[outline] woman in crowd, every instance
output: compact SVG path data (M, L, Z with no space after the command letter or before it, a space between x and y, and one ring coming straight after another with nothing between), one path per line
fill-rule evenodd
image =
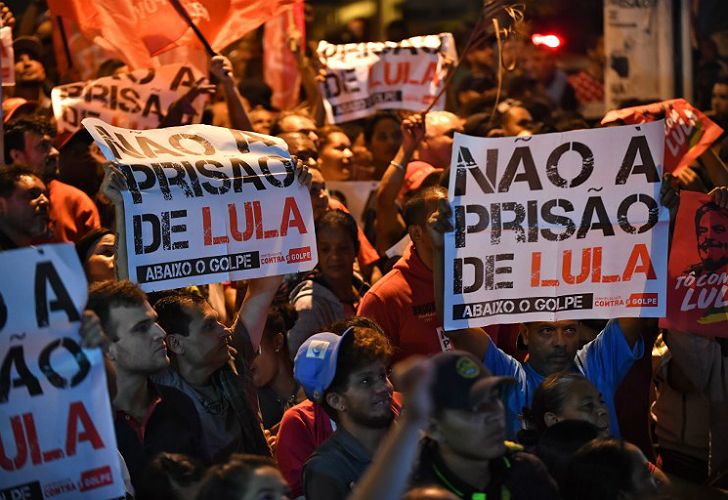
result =
M380 112L369 119L365 124L363 132L364 143L371 156L371 163L373 170L372 175L372 179L377 180L381 179L389 164L394 158L402 142L402 135L400 129L400 122L397 116L390 112Z
M114 267L115 245L116 239L114 233L110 230L106 228L98 228L90 231L76 243L76 249L83 266L89 284L109 280L115 279Z
M343 319L354 316L361 298L369 286L358 273L354 271L354 264L359 248L356 222L352 216L340 210L328 210L316 220L315 227L319 262L315 270L293 289L289 297L290 302L298 313L298 318L294 326L288 333L288 347L290 353L295 353L303 342L312 335L323 330L326 326Z
M569 467L569 478L563 486L562 495L565 500L624 500L658 498L658 486L654 469L639 448L630 443L612 438L599 438L589 442L575 454Z
M519 438L525 445L534 445L548 427L565 420L577 420L589 422L596 427L601 437L609 436L609 415L600 393L584 376L578 373L563 372L549 375L535 392L531 408L524 408L524 418L526 422L526 430L519 433Z
M318 153L318 164L323 176L326 181L345 181L350 180L352 173L352 159L353 155L352 150L351 141L342 129L333 125L327 125L317 132L321 140Z
M289 489L276 465L275 461L268 457L253 455L240 455L233 455L227 463L215 466L209 469L204 478L197 497L198 500L207 500L211 499L220 500L282 500L288 498Z
M258 354L251 365L251 371L253 382L257 389L259 403L265 429L274 428L280 421L286 410L305 399L305 395L293 376L293 363L290 356L286 339L286 333L294 325L296 318L296 313L292 306L288 304L273 305L269 311Z

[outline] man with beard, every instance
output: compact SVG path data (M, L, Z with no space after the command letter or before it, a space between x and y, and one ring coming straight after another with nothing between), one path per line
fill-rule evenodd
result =
M44 183L35 175L31 171L21 167L7 167L0 170L0 250L8 250L50 240L51 236L49 225L49 205L48 192Z
M51 142L51 125L39 119L21 119L5 131L4 153L6 162L26 167L36 176L45 183L49 190L50 208L50 218L52 222L53 240L60 242L75 242L91 230L100 226L100 218L96 205L85 193L74 187L57 180L59 171L58 152Z
M309 399L320 404L336 424L336 431L325 443L318 448L304 466L303 478L305 497L319 500L342 499L347 497L355 483L369 466L373 456L394 418L394 413L391 406L393 389L387 374L393 351L391 344L385 336L370 328L350 327L340 337L332 333L324 332L312 336L302 345L297 354L294 371L296 378L302 385Z
M271 455L262 429L256 391L251 379L250 364L259 345L270 304L281 281L280 276L251 280L237 317L231 329L227 329L219 320L217 312L201 296L187 292L175 292L160 299L154 304L161 325L167 333L166 341L172 362L171 368L155 375L153 379L156 383L177 388L189 396L195 406L201 421L204 441L207 453L215 461L224 461L233 453L248 453L262 455Z
M558 499L558 493L543 464L535 456L522 452L514 445L507 445L505 441L506 422L504 408L500 398L501 387L515 383L512 377L493 377L473 354L460 351L451 351L435 355L431 360L433 367L431 393L434 410L423 444L417 469L413 475L413 485L440 485L461 498L540 499Z

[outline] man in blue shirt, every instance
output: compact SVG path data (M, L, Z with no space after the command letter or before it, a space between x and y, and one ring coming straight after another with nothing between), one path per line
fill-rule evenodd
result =
M482 357L484 364L494 376L511 376L517 381L504 395L505 399L507 427L507 437L512 440L522 427L520 417L524 406L530 406L536 390L546 376L563 371L579 371L600 391L609 412L611 435L620 437L614 401L616 390L635 361L644 355L644 344L641 338L641 332L647 320L638 318L624 318L610 321L605 328L594 340L579 349L578 320L524 323L520 325L520 334L527 346L529 355L527 363L522 363L499 349L482 329L474 328L448 332L448 336L456 337L458 347ZM435 294L438 313L442 313L443 295L443 233L452 230L452 210L447 200L440 200L439 210L430 220L428 226L435 250L434 269Z
M499 349L486 335L488 342L483 360L486 367L496 376L513 376L517 382L505 394L508 437L513 438L521 427L520 415L524 406L530 406L534 393L545 377L551 374L563 371L579 371L600 391L609 412L611 434L619 437L619 431L614 399L617 388L635 361L644 355L644 344L640 334L645 320L637 318L624 318L610 321L602 332L593 340L579 349L578 320L524 323L520 325L520 333L528 348L528 362L522 363Z

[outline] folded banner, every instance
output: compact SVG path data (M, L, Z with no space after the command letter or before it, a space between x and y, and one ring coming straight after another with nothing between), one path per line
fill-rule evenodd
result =
M445 325L447 329L527 321L555 321L565 319L631 317L659 317L665 314L669 212L659 204L664 142L663 121L648 124L523 137L487 139L456 134L453 149L450 198L453 206L455 231L445 236Z
M269 136L204 125L193 125L145 131L128 130L111 126L98 119L87 118L83 122L107 159L117 161L127 180L129 191L123 191L129 278L147 291L307 271L315 266L317 259L312 207L308 190L295 179L295 170L283 140Z
M81 264L73 246L69 244L55 244L0 252L0 345L0 499L39 499L52 497L62 499L125 497L125 492L116 442L101 349L86 350L80 347L79 327L81 314L87 300L87 285Z
M706 151L717 138L723 133L723 129L684 99L675 99L646 105L609 111L602 120L602 124L621 122L625 124L638 124L665 119L665 172L675 172L687 167Z
M15 84L14 61L14 54L12 34L12 29L6 26L4 27L0 27L0 62L1 82L2 86L12 86Z
M457 59L453 37L449 32L436 35L418 36L398 42L375 42L334 45L324 41L319 42L317 54L325 73L321 86L328 122L339 123L369 116L382 109L399 109L421 111L433 101L444 82L448 69ZM434 109L442 109L443 101L437 103Z
M674 241L680 243L672 245L669 263L668 299L667 317L660 321L660 327L703 335L728 337L728 253L728 210L722 209L713 203L707 194L683 191L680 196L680 205L675 224Z
M114 125L126 128L141 129L157 128L173 102L186 94L203 75L194 68L180 64L174 64L106 77L86 82L73 83L53 88L51 95L53 109L59 133L73 132L81 128L81 121L87 117L96 117ZM184 119L189 123L198 123L201 119L205 96L198 96L193 103L195 114L185 115Z

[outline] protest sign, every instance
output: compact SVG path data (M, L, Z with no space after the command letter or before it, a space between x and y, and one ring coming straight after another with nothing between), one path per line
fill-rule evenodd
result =
M324 41L319 42L317 54L325 73L321 86L328 122L339 123L369 116L382 109L400 109L421 111L433 101L444 82L448 69L456 60L454 41L450 32L437 35L418 36L398 42L375 42L334 45ZM442 109L443 102L438 102L434 109Z
M445 325L447 329L527 321L555 321L563 319L663 316L666 299L668 210L659 204L664 142L662 121L640 125L521 137L486 139L457 134L454 141L450 182L455 231L445 236Z
M101 349L81 349L79 332L80 318L87 299L87 285L81 264L73 246L69 244L56 244L0 252L0 345L0 498L44 499L52 497L62 499L124 497L124 491Z
M675 99L651 104L609 111L602 120L602 124L613 123L620 120L626 124L640 124L661 119L665 119L665 145L664 168L665 172L675 172L687 167L706 151L717 138L723 133L723 129L684 99Z
M14 62L14 54L12 34L12 29L6 26L4 27L0 27L0 69L2 86L13 86L15 83Z
M98 119L87 118L83 122L108 160L118 161L129 185L129 191L123 191L129 278L148 291L312 270L318 260L309 191L295 179L294 165L282 140L264 135L204 125L193 125L146 131L127 130L111 126Z
M363 223L363 217L366 209L379 184L379 181L327 181L326 186L330 193L344 199L344 203L351 214L358 222Z
M54 88L51 93L52 105L59 133L74 132L80 128L82 119L89 117L96 117L114 125L126 128L141 129L157 128L161 120L166 114L170 105L190 90L195 82L204 76L191 66L179 64L156 67L102 78L86 82L73 83ZM185 123L195 123L200 121L204 102L204 96L198 96L193 103L196 113L184 117Z
M728 242L728 210L722 209L713 203L708 195L700 193L683 191L680 196L680 205L675 224L674 237L669 262L667 317L660 320L660 327L698 334L728 337Z

